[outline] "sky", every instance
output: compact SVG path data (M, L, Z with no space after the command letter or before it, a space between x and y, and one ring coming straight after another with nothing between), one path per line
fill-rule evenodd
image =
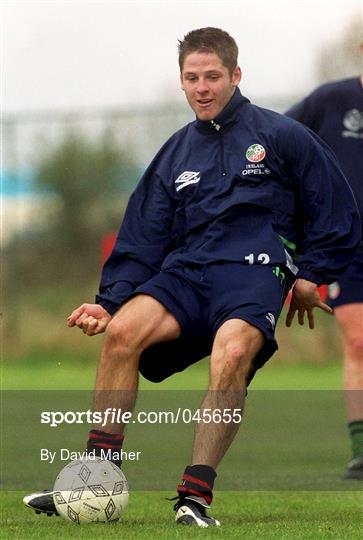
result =
M136 105L148 105L165 100L172 101L184 99L178 80L177 43L189 30L205 26L216 26L227 30L237 41L240 51L239 60L244 76L241 86L243 93L249 97L262 96L301 95L311 90L316 83L316 59L320 48L334 42L342 33L353 17L362 16L362 4L360 0L263 0L215 1L211 0L123 1L14 1L0 1L2 20L2 109L4 113Z

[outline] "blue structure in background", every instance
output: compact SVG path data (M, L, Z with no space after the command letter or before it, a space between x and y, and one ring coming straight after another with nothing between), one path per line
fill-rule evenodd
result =
M36 185L36 174L34 169L28 168L18 171L5 170L2 174L2 184L1 188L3 196L14 197L22 195L43 195L45 194L44 190L40 190Z

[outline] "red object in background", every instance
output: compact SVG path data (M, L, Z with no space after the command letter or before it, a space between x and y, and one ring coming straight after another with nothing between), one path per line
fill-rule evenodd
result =
M328 294L328 286L326 285L321 285L318 290L322 301L325 302L327 300Z
M117 235L116 233L108 233L102 238L101 243L101 265L103 265L111 253L116 241ZM321 285L318 290L321 298L324 303L327 298L328 285ZM291 297L291 291L286 300L287 303L290 303Z
M109 233L105 235L104 235L101 241L101 265L103 265L111 253L116 241L117 235L116 233Z

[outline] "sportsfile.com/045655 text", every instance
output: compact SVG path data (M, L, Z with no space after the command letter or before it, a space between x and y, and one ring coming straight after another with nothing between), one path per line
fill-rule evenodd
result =
M45 411L41 412L40 419L41 424L47 424L51 427L56 427L63 424L98 424L102 427L108 424L127 424L131 423L150 424L175 424L179 422L188 424L192 422L209 424L210 423L232 423L237 424L241 422L242 418L242 410L239 408L229 408L224 409L216 408L193 409L179 407L174 410L164 411L141 411L134 413L116 408L109 408L104 411Z

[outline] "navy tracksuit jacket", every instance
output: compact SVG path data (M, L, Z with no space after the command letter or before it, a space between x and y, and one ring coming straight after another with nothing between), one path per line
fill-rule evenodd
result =
M251 104L237 88L229 103L214 121L195 120L174 134L162 147L145 172L130 199L113 252L104 266L97 301L113 314L138 286L163 269L190 264L210 264L226 261L247 262L251 254L268 254L270 264L286 265L298 276L319 284L333 282L348 265L353 257L360 238L360 220L354 197L332 152L322 140L294 120Z
M357 203L361 219L363 219L363 89L360 76L324 84L316 89L308 96L287 111L286 115L302 123L316 133L332 148L351 187ZM359 248L363 254L363 239Z

